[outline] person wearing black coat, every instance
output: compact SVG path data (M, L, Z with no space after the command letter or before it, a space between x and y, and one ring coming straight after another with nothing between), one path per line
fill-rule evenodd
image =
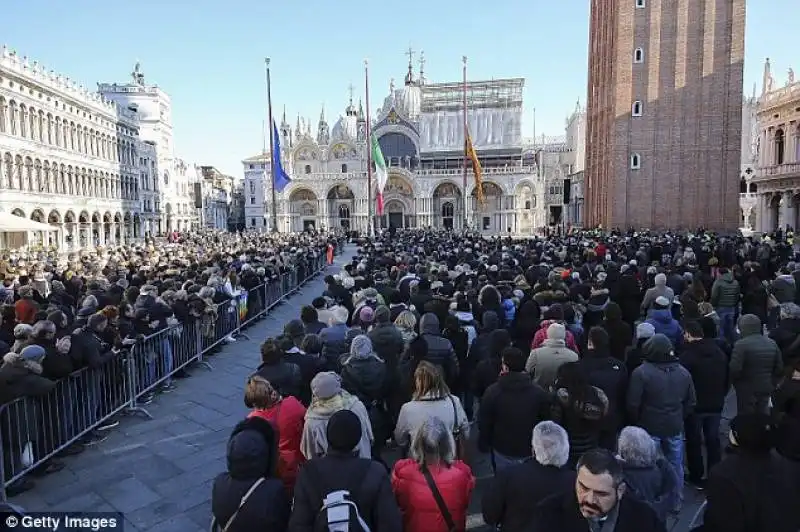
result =
M439 320L435 314L431 313L427 313L422 316L419 327L420 335L425 341L428 347L428 356L427 360L441 369L448 385L452 390L458 377L459 367L458 360L454 348L450 341L441 335L440 324Z
M472 389L474 395L479 402L487 389L496 382L499 376L502 366L501 354L505 348L511 346L511 340L510 335L506 329L498 329L489 333L489 356L485 359L479 362L473 374ZM478 340L482 337L478 336Z
M707 504L704 516L703 532L748 532L752 531L795 532L800 528L800 514L796 510L795 504L799 497L796 468L792 467L785 459L773 453L775 433L772 421L768 415L757 411L736 416L732 422L730 435L731 451L711 472L706 487Z
M496 472L526 460L530 455L530 436L534 427L549 417L550 401L548 393L532 381L529 375L525 372L526 354L514 347L507 347L502 352L502 373L494 384L488 387L481 401L478 416L479 436L478 447L480 451L492 453L492 463Z
M325 456L312 459L301 468L295 485L294 504L288 527L289 532L315 532L318 519L326 519L326 515L320 513L324 500L330 493L341 490L348 491L348 497L356 506L361 517L372 532L402 532L402 517L393 493L387 470L379 462L358 457L354 452L361 438L362 430L360 419L351 411L346 409L337 412L330 417L326 429L328 451Z
M319 334L321 331L329 325L320 322L317 310L312 306L305 306L301 309L300 318L304 325L306 334Z
M444 320L444 328L442 332L442 336L449 341L453 347L460 368L466 364L469 348L469 339L468 334L461 325L458 318L452 314L447 314ZM456 395L461 396L465 390L462 385L463 381L460 377L454 381L451 391Z
M325 360L320 356L305 353L301 347L303 341L306 336L304 326L301 320L292 320L285 325L283 339L285 343L279 343L284 350L284 359L288 362L295 364L299 367L302 378L302 384L299 393L299 399L306 406L310 403L311 397L310 383L313 378L325 365Z
M632 264L624 265L621 269L621 274L617 282L617 288L614 300L620 306L623 321L629 324L633 324L639 319L641 314L640 307L643 295L642 290L641 283L637 275L636 261Z
M498 471L490 485L484 492L481 507L484 520L489 525L499 527L504 532L522 532L526 530L538 503L550 496L574 490L576 474L573 469L565 467L569 454L569 446L567 432L558 425L548 420L537 424L533 431L532 444L533 455L520 464Z
M262 360L262 364L257 368L256 373L268 381L279 394L283 396L292 396L300 400L301 389L302 385L302 377L300 369L296 364L288 362L282 359L282 351L274 339L269 339L262 343L260 349Z
M606 306L604 313L604 318L601 324L602 328L607 332L609 338L608 353L611 356L621 361L624 360L626 350L633 342L633 333L631 325L623 320L621 308L616 303L612 302Z
M690 373L695 387L696 403L694 410L684 421L687 457L690 481L697 486L702 486L706 471L710 471L721 460L721 447L719 435L721 418L726 396L729 388L728 359L713 339L704 338L702 327L697 321L687 321L685 325L685 338L684 348L679 357L680 362ZM706 452L707 466L703 462L703 446Z
M603 327L594 327L589 330L588 337L588 348L586 356L577 363L582 369L589 384L603 391L608 400L608 414L604 419L598 442L601 447L611 450L616 448L617 435L624 424L625 418L625 405L629 376L625 365L609 351L610 340L609 335Z
M780 318L777 327L770 332L769 337L774 340L781 350L782 357L785 364L789 364L792 360L800 358L800 306L793 303L783 303L780 309Z
M230 437L227 447L227 465L228 471L217 476L213 483L211 508L213 516L212 531L247 532L258 530L267 532L286 532L291 508L283 483L276 475L278 459L277 436L271 423L254 415L237 424Z
M394 375L397 369L400 357L405 349L405 343L402 335L399 329L390 321L391 315L391 311L386 306L379 306L375 312L375 324L367 335L372 343L373 348L377 356L383 360L387 365L388 370L390 374Z
M607 530L617 532L665 532L666 528L649 505L625 493L625 487L622 469L615 456L608 451L599 449L584 454L579 461L575 489L565 493L552 495L541 502L534 510L534 514L527 530L531 532L597 532ZM608 520L613 520L613 527Z
M103 332L108 324L107 318L102 314L92 314L87 321L86 325L75 331L72 336L70 354L75 369L79 369L84 367L97 368L101 367L115 356L110 344L104 342L102 338Z

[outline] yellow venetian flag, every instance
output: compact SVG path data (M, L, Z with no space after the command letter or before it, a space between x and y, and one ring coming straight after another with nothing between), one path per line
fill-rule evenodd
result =
M467 129L465 143L466 143L465 150L466 157L471 160L473 169L476 196L481 206L485 206L485 200L482 185L482 168L476 152L473 145L470 134Z

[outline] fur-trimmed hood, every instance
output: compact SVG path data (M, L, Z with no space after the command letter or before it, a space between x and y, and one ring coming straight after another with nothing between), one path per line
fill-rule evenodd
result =
M40 376L43 370L41 364L33 360L22 358L22 356L13 352L9 352L3 356L3 365L7 364L19 368L23 368Z
M238 480L252 479L262 477L271 478L276 476L278 457L278 440L279 436L271 423L259 417L253 416L242 421L235 426L232 432L227 445L227 463L228 471L231 477Z

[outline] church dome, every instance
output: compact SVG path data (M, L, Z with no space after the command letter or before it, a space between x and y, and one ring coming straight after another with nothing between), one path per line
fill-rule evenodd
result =
M340 116L339 118L333 127L331 134L333 141L355 141L357 134L357 118L355 114L346 114L348 115Z
M406 84L400 92L398 104L398 111L406 118L412 121L417 121L421 111L421 88L416 84Z

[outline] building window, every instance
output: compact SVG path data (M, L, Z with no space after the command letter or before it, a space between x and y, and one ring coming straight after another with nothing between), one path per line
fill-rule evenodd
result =
M256 198L253 196L250 197L250 198L250 204L252 205L256 204L255 203Z
M642 116L642 102L640 101L635 101L632 107L632 114L634 117L638 117Z
M305 170L305 174L311 174L311 165L305 165L304 172Z
M250 194L255 194L255 183L251 181L249 184L250 190Z
M774 136L775 150L775 164L779 165L784 163L785 157L785 137L783 129L777 129Z
M644 61L644 52L643 48L639 47L641 48L636 48L634 52L634 63L643 63Z
M347 168L347 164L342 164L341 167L341 172L343 173L347 173L348 169Z
M249 164L249 169L251 169L251 171L254 167L254 165L253 164Z
M254 218L249 219L251 220L251 227L255 227L256 225L256 219Z
M645 0L636 0L636 8L643 9L641 8L645 8L646 4Z
M630 167L632 170L636 170L640 169L641 165L641 158L639 154L635 153L631 155L630 162Z

